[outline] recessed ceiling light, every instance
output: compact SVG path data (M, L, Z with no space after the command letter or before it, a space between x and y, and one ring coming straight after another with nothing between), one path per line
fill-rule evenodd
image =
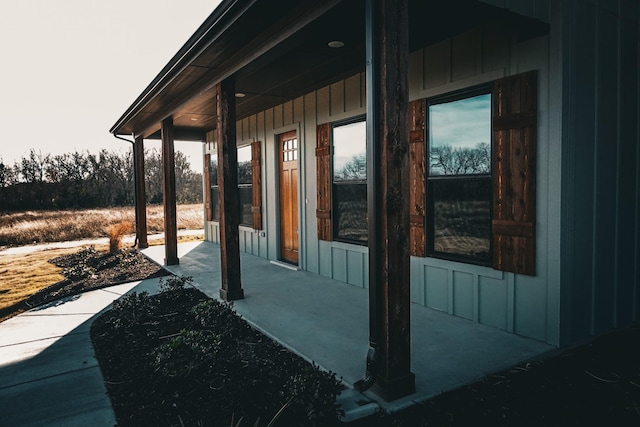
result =
M328 44L329 47L334 48L340 48L344 46L344 42L336 40L332 41L331 40Z
M197 121L200 119L193 117L189 120L193 121Z
M241 92L236 92L235 95L235 97L240 98L242 98L246 96L246 94Z

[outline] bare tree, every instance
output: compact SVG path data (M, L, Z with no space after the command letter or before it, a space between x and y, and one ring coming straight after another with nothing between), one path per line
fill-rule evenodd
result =
M449 145L441 145L430 148L430 173L433 175L453 175L476 174L485 174L490 172L490 149L489 144L482 142L472 148L468 147L453 148Z
M334 179L337 180L351 181L352 180L366 180L366 153L360 153L355 155L340 169L334 172Z

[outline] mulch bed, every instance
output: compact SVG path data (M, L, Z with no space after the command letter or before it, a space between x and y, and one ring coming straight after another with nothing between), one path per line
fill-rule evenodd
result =
M336 397L342 388L335 376L320 370L253 329L234 312L231 305L212 300L196 289L171 289L172 285L157 295L131 293L114 304L113 308L94 321L91 330L92 341L116 415L119 426L255 426L266 426L274 417L279 417L276 425L289 426L334 425L337 421Z
M65 279L33 295L26 300L26 304L29 308L42 305L58 299L106 287L129 282L165 276L170 274L166 269L151 261L135 249L128 248L119 250L113 253L96 251L95 247L91 246L74 253L51 259L49 262L63 269L61 273Z

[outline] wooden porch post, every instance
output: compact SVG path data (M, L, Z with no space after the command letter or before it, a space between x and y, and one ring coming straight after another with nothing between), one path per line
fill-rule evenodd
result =
M134 164L134 176L135 198L136 239L138 248L143 249L148 247L147 232L146 204L145 185L144 154L144 139L141 137L136 137L133 150Z
M175 171L174 132L172 116L163 120L161 124L162 154L163 188L164 218L165 248L165 265L176 265L180 263L177 254L177 220L176 197Z
M235 82L230 78L217 85L217 95L218 169L218 180L220 211L220 243L221 265L221 284L220 295L223 300L230 301L244 298L244 294L241 284L239 244L239 224L240 220L239 203L236 131L235 96Z
M408 128L408 0L367 0L367 85L367 113L368 213L370 344L367 360L367 373L355 386L362 391L372 385L372 391L388 401L397 399L415 392L415 375L411 373L410 322L410 282Z

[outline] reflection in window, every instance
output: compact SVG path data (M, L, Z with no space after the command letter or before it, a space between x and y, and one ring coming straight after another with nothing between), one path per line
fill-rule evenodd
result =
M434 248L435 252L446 253L485 259L489 258L491 232L490 228L491 212L491 181L486 179L467 179L463 180L438 180L433 182L430 193L434 206L433 210Z
M487 88L463 99L447 97L430 101L428 105L428 154L427 201L429 209L428 220L429 245L428 252L432 255L450 259L488 264L491 256L491 203L492 199L491 172L491 96Z
M453 175L488 174L491 170L491 155L490 151L491 131L491 97L489 93L450 102L429 105L429 169L430 175Z
M238 172L239 201L240 205L239 212L241 225L252 226L253 220L251 209L252 205L252 169L251 160L252 156L251 145L246 145L248 146L239 147L237 152Z
M252 205L252 169L251 160L252 154L250 145L242 147L239 147L237 152L238 172L239 207L240 221L240 225L252 226L253 220L251 209ZM218 171L218 163L217 154L211 154L210 171L211 204L212 220L216 221L220 220L219 203Z
M219 208L219 198L218 175L218 167L217 154L210 154L210 175L209 173L210 181L210 199L212 216L210 217L215 221L219 221L220 217Z
M353 122L333 126L333 173L332 196L333 228L334 239L355 243L366 244L368 233L367 211L366 158L366 122L361 120Z

